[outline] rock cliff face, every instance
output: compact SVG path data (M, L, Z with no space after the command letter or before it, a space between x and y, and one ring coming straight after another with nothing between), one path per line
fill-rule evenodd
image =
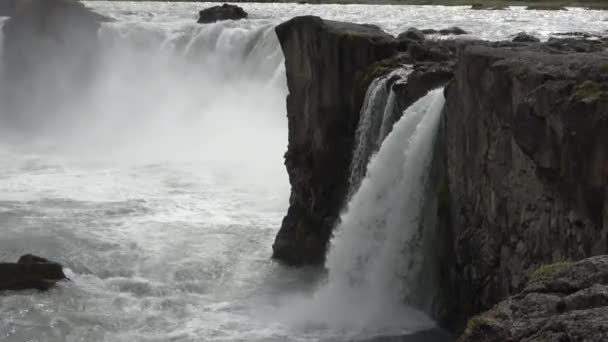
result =
M321 264L325 256L326 246L345 199L348 183L348 170L351 158L354 135L364 94L353 94L356 75L373 62L390 56L394 51L392 45L393 38L376 27L325 21L315 17L299 17L277 26L276 31L284 53L289 94L287 98L287 107L289 131L289 143L285 161L292 189L289 209L273 247L274 257L290 264Z
M397 39L374 26L353 24L323 20L317 17L299 17L277 26L276 31L284 53L289 94L287 98L287 108L289 127L289 144L285 159L292 189L289 209L273 247L275 258L292 265L317 264L323 263L329 239L343 207L348 193L350 167L356 130L366 90L374 78L382 76L405 64L414 65L407 82L398 78L389 81L398 97L395 113L389 120L393 123L398 120L402 111L431 89L446 83L452 77L453 51L450 43L421 43L408 38Z
M452 266L454 288L460 289L450 315L454 319L459 311L465 317L490 306L522 288L530 271L541 265L566 260L578 260L589 256L608 253L608 227L606 223L606 196L608 176L608 73L608 56L601 53L573 53L556 41L547 44L497 48L475 45L463 47L460 51L454 80L446 91L446 136L447 164L453 239L456 263ZM600 51L596 43L584 43L589 51Z
M388 36L375 27L331 22L312 17L295 18L278 27L277 32L285 54L289 94L287 101L289 125L289 144L286 163L292 186L290 207L273 247L275 257L294 265L322 263L333 228L345 203L354 136L365 91L372 81L408 63L413 70L405 79L390 80L399 107L392 121L398 120L400 112L429 90L447 82L445 116L440 130L432 172L436 184L437 222L431 235L435 237L435 279L440 286L431 311L435 318L454 333L461 332L468 318L519 292L508 302L519 301L507 310L514 315L524 312L518 320L506 320L506 305L496 307L502 318L493 318L502 331L494 341L528 341L531 336L518 330L521 326L552 329L556 334L537 335L551 339L559 334L545 323L565 324L563 320L590 319L589 328L608 329L605 321L591 319L593 314L603 313L605 305L605 281L601 276L586 278L585 272L604 273L583 265L596 265L599 259L590 259L574 269L575 275L566 282L561 274L550 283L570 285L583 278L594 281L568 292L545 293L533 276L541 265L570 262L608 253L608 137L608 57L606 40L552 39L545 43L523 42L437 41ZM571 312L536 307L527 297L540 298L539 306L551 305L557 295ZM484 335L467 334L462 341L484 341ZM537 314L547 319L540 323L534 320ZM579 305L588 312L577 312ZM583 325L572 326L582 331Z

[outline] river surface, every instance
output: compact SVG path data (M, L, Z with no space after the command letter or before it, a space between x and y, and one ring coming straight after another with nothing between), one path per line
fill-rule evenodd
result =
M466 38L503 39L524 30L546 39L553 32L606 30L607 12L572 9L568 11L526 11L521 7L505 11L473 11L462 7L346 5L240 4L251 14L248 20L202 25L195 24L198 11L212 4L198 3L130 2L84 2L90 7L117 20L103 25L99 33L103 51L93 85L77 96L64 98L46 107L43 94L27 93L18 99L28 124L16 130L2 124L0 139L0 261L15 261L21 254L34 253L63 263L70 280L47 293L30 292L0 296L0 341L291 341L354 340L382 333L346 312L340 320L324 314L321 322L302 313L300 305L315 292L319 270L286 268L270 260L271 246L289 202L289 184L282 160L288 142L284 100L286 92L282 55L272 27L296 15L312 14L332 19L375 24L394 35L411 26L422 28L441 28L457 25L472 33ZM412 312L412 322L404 321L397 334L428 327L432 324ZM356 311L357 305L344 306ZM343 322L351 315L355 321Z

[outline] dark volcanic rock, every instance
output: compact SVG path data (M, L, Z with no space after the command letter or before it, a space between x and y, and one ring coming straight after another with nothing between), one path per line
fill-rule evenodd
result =
M218 21L229 20L238 20L247 18L248 16L247 12L242 8L238 6L228 4L224 4L220 6L214 6L200 11L199 16L198 23L213 23Z
M540 42L540 39L539 39L532 35L525 32L520 32L511 40L514 42L518 42L533 43Z
M451 319L456 320L486 309L522 288L525 283L527 272L541 265L563 260L579 260L590 256L608 253L608 204L606 200L608 179L608 55L593 41L578 41L582 51L598 51L593 53L575 53L562 41L544 44L531 44L515 47L494 47L474 44L461 48L454 79L446 91L446 140L452 233L455 253L450 298L454 298Z
M276 32L284 53L289 94L287 100L289 143L285 161L292 189L289 209L273 246L273 257L290 264L321 264L324 260L327 244L344 203L348 188L348 174L355 132L364 95L355 93L356 75L372 63L394 54L394 38L376 27L369 25L360 25L323 20L317 17L308 16L295 18L278 26Z
M46 290L54 286L57 281L66 279L61 265L57 263L51 262L46 259L32 255L23 255L17 263L0 263L0 291L15 290L25 290L29 289Z
M425 40L425 35L419 30L415 28L408 28L407 30L403 32L398 35L397 39L401 40L402 39L407 39L420 42Z
M439 30L439 33L443 35L461 35L468 34L468 32L458 27L450 27L448 28Z
M459 340L460 342L505 341L521 342L530 341L608 341L608 256L600 256L582 260L576 263L561 263L542 267L531 275L532 279L520 293L500 303L490 310L469 320L465 333Z
M468 32L458 27L450 27L448 28L439 30L431 29L425 29L420 31L424 34L430 34L451 35L461 35L468 34Z
M480 3L475 3L471 5L471 9L476 10L505 10L509 8L508 6L504 5L491 5Z

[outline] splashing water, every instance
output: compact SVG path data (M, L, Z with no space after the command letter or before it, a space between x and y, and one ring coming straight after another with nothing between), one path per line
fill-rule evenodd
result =
M420 270L419 251L414 245L420 234L420 223L423 203L427 193L429 172L435 138L444 102L442 88L430 92L405 111L403 118L399 121L370 162L367 174L360 187L349 203L332 241L326 264L329 272L327 283L318 289L312 300L300 302L301 314L294 319L313 326L325 326L353 336L395 335L404 334L434 326L423 313L404 305L405 298L416 293L410 293L407 284L418 276Z

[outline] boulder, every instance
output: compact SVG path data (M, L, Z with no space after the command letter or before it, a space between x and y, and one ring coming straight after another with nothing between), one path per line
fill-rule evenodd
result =
M218 21L231 20L237 20L244 19L248 17L248 13L242 8L238 6L224 3L223 5L219 6L215 6L199 11L199 17L198 22L203 24L208 23L213 23Z
M532 35L528 33L524 32L519 32L512 40L513 42L526 43L533 43L540 42L540 39L539 39Z
M401 40L402 39L407 39L420 42L425 40L425 35L419 30L415 28L408 28L407 30L403 32L398 35L397 39Z
M442 35L461 35L468 34L468 32L459 27L453 26L455 27L451 27L444 29L439 30L439 33Z
M476 10L505 10L509 8L509 6L505 5L491 5L483 3L475 3L471 5L471 9Z
M54 286L59 281L67 279L61 265L57 263L49 261L47 259L28 254L21 257L17 263L0 263L0 291L5 291L9 290L13 291L22 290L35 289L43 291L47 290Z
M460 337L459 342L505 341L519 342L530 341L608 341L608 256L604 255L582 260L576 263L564 262L543 266L531 274L529 283L521 292L499 303L490 310L470 319L464 334Z
M443 29L439 30L431 29L425 29L421 30L422 33L426 35L438 34L443 35L461 35L468 34L468 32L458 27L450 27Z
M554 10L552 11L560 10L567 11L567 8L561 5L557 4L552 4L548 3L550 4L538 4L530 5L526 7L526 10Z

